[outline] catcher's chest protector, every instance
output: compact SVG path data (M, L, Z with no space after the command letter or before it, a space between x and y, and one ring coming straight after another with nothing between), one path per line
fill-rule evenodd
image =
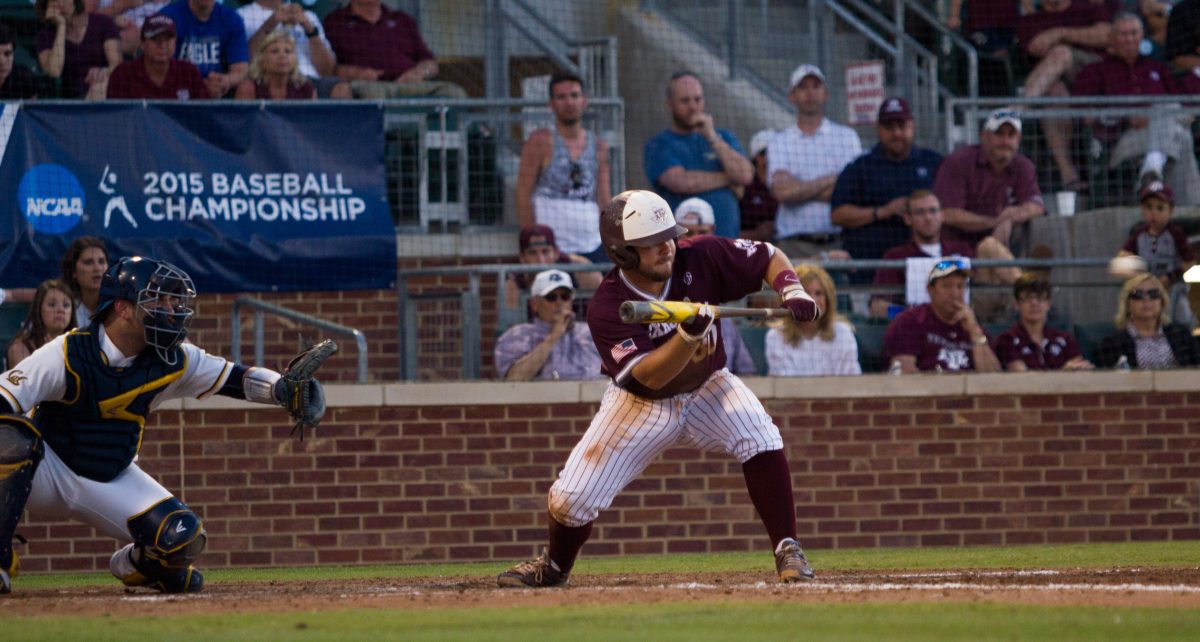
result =
M187 360L183 354L176 354L175 365L167 365L150 350L143 351L129 367L117 368L108 366L100 349L98 336L94 327L88 330L70 333L66 340L66 392L63 401L39 403L33 417L45 441L70 469L78 475L100 482L109 482L128 466L139 450L145 419L153 399L186 372Z

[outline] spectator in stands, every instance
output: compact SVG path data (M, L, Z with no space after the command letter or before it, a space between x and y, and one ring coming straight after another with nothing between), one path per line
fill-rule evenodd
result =
M569 275L559 270L550 269L537 274L530 289L530 305L534 314L532 322L511 327L496 341L494 360L497 373L508 381L591 379L601 377L600 359L586 323L576 323L572 303L575 291Z
M37 289L27 316L6 350L7 367L11 368L27 357L35 350L59 335L76 327L75 320L74 300L70 289L61 281L52 279L42 282Z
M879 108L876 127L879 143L846 166L837 178L830 202L832 223L842 228L843 249L856 259L879 259L888 248L905 243L910 234L902 219L908 199L914 191L930 189L942 159L941 153L914 145L914 123L911 110L906 100L899 97L885 99ZM860 270L850 274L850 283L869 283L873 276L870 270Z
M1082 356L1075 338L1069 333L1060 331L1046 324L1051 305L1051 285L1042 273L1030 272L1021 276L1014 285L1013 292L1014 304L1019 316L1018 320L994 341L994 352L1006 371L1047 370L1077 370L1094 369L1093 365Z
M83 328L90 326L90 318L99 301L101 280L109 264L106 248L102 239L89 236L77 237L69 246L61 262L62 279L72 292L75 302L75 326Z
M190 62L200 70L212 98L224 97L236 89L248 72L249 55L245 28L241 18L234 9L213 0L175 0L160 12L175 21L177 35L176 58Z
M1109 42L1109 23L1110 9L1105 3L1088 0L1042 0L1039 11L1022 16L1018 24L1018 39L1027 54L1038 61L1024 84L1024 97L1069 96L1068 88L1084 65L1096 62ZM1070 146L1072 123L1068 120L1048 118L1042 121L1042 129L1054 161L1060 172L1063 190L1082 192L1086 185L1080 178L1072 157Z
M802 64L791 73L788 100L796 107L797 125L789 127L771 139L767 152L771 192L780 203L775 223L777 242L787 255L796 257L818 255L822 252L841 248L840 229L832 223L830 201L837 178L844 168L862 152L861 142L854 130L831 121L824 116L824 108L828 95L823 72L814 65Z
M1122 356L1130 368L1156 370L1200 365L1200 346L1187 327L1171 323L1169 315L1169 296L1158 278L1151 274L1141 274L1128 279L1121 290L1115 322L1117 329L1114 333L1102 339L1096 351L1096 365L1107 369L1122 365Z
M243 21L246 33L249 37L249 51L258 51L262 39L275 30L287 30L294 40L300 73L312 82L320 98L352 98L349 85L335 75L337 59L324 33L323 25L316 14L304 8L302 4L280 0L256 0L237 9Z
M582 80L574 74L557 71L549 80L549 106L555 117L554 129L538 129L531 134L523 147L518 172L516 190L518 221L524 227L537 223L554 229L561 248L598 262L607 262L599 234L599 211L611 198L608 144L585 128L581 122L588 103Z
M554 230L544 225L531 225L521 229L519 236L519 263L527 265L578 264L591 264L588 259L579 255L562 252L558 247ZM509 276L506 285L505 301L507 307L514 308L519 304L521 292L529 286L530 273L514 273ZM592 290L598 287L602 279L601 272L573 272L572 284L579 289Z
M1163 0L1140 0L1137 4L1137 13L1144 25L1145 35L1140 45L1140 52L1151 59L1169 64L1166 51L1169 16L1171 12L1171 3Z
M716 128L713 117L706 112L703 87L698 77L691 71L673 73L668 84L666 105L672 117L671 128L662 131L647 143L644 150L644 165L648 180L656 192L664 198L673 209L689 196L698 196L713 206L716 222L716 235L729 238L737 238L740 228L738 200L741 190L752 182L754 170L735 135L728 130Z
M1166 44L1166 57L1176 72L1189 73L1200 67L1200 0L1183 0L1173 5L1170 11Z
M439 70L436 58L425 42L415 21L406 13L383 6L380 0L349 0L348 4L328 14L324 21L327 37L337 58L336 75L349 82L355 96L360 98L381 99L411 96L459 98L467 97L465 91L454 83L434 80Z
M16 45L11 29L0 23L0 100L19 100L36 98L39 93L39 86L31 70L22 65L16 65L14 60Z
M751 139L749 147L750 160L754 166L754 176L752 182L746 186L739 201L741 237L759 241L771 241L774 237L774 220L777 213L779 204L772 194L768 186L767 161L766 152L769 141L778 132L769 129L757 132Z
M727 368L732 372L739 375L751 375L757 373L757 369L736 323L730 318L720 318L721 334L727 357ZM676 222L688 230L682 238L714 234L715 229L715 216L711 205L699 197L693 197L683 201L675 210Z
M176 31L174 22L169 16L158 14L147 18L141 25L141 57L124 62L113 71L107 89L107 98L112 99L128 99L191 100L211 98L208 88L198 69L192 63L174 58L176 43Z
M276 29L257 41L258 47L254 52L247 79L238 86L235 95L236 99L316 99L317 92L312 82L300 72L294 41L290 32Z
M95 4L94 13L98 13L112 18L120 30L120 46L122 54L128 57L134 56L141 42L141 28L146 18L157 13L168 4L168 0L98 0ZM90 9L94 0L85 0Z
M1158 277L1162 285L1169 293L1174 304L1168 312L1172 321L1190 329L1196 327L1197 321L1188 300L1189 286L1182 279L1183 273L1197 262L1186 233L1179 224L1171 221L1174 208L1173 190L1161 182L1155 181L1146 186L1140 193L1141 209L1143 222L1134 227L1129 237L1118 252L1117 256L1139 256L1147 262L1152 274Z
M965 301L970 273L963 260L950 258L937 263L929 273L927 288L931 302L906 309L891 322L885 334L883 346L885 361L906 374L922 371L967 371L994 372L1000 370L1000 364L990 345L988 336Z
M1095 126L1097 137L1107 142L1117 141L1110 151L1109 166L1113 168L1126 161L1141 158L1138 188L1150 182L1168 179L1184 204L1200 204L1200 175L1193 149L1193 140L1190 130L1173 117L1151 117L1131 117L1120 123L1112 124L1102 119ZM1074 94L1093 96L1159 96L1176 93L1171 72L1165 64L1143 56L1139 52L1143 31L1140 19L1132 13L1120 12L1113 18L1111 52L1101 61L1087 66L1080 72L1073 86ZM1167 160L1173 161L1171 171L1167 170Z
M823 268L811 264L800 264L795 268L800 282L824 313L817 321L798 323L790 318L778 321L767 333L765 350L769 376L803 376L858 375L862 373L859 361L857 344L852 327L838 315L836 310L837 294L832 278Z
M982 126L979 145L962 146L943 161L935 178L933 190L945 211L945 236L977 245L984 237L993 236L1004 246L1009 246L1014 226L1044 214L1045 208L1032 161L1018 152L1021 139L1021 121L1017 112L1007 109L992 111Z
M951 257L1010 260L1014 258L1009 249L990 236L984 238L975 246L958 239L943 237L944 214L937 196L931 191L922 189L914 192L908 197L902 217L904 222L911 230L911 236L907 243L889 248L881 258L888 260ZM975 281L984 284L1012 284L1021 274L1021 269L1013 267L979 268L975 270ZM902 295L876 295L871 298L870 315L876 317L889 317L889 308L905 301ZM907 280L904 270L887 268L875 271L874 285L903 286ZM977 318L992 318L995 314L995 297L977 295L973 299Z
M106 94L106 88L110 73L121 61L119 29L110 17L86 13L83 0L36 0L35 13L47 25L38 33L36 43L40 68L51 78L61 78L61 93L64 98L103 99Z
M947 28L959 30L970 41L979 52L986 55L999 57L1008 55L1016 34L1016 28L1020 15L1034 13L1033 0L965 0L950 0L948 12L945 21ZM965 21L963 13L964 3L966 8Z

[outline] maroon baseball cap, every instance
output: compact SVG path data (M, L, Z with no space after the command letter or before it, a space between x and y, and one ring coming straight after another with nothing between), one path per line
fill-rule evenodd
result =
M908 103L904 98L898 97L891 97L884 100L880 106L876 122L881 123L899 121L909 121L913 120L912 112Z
M1157 197L1167 202L1170 206L1174 207L1173 190L1161 181L1152 181L1145 186L1140 192L1139 197L1139 202L1143 202L1148 198L1153 197Z
M521 253L530 247L535 247L547 245L553 247L557 247L555 235L553 230L547 226L534 224L521 229L519 237L519 246ZM544 241L531 242L532 237L539 236L544 237Z
M141 29L141 36L143 40L149 40L165 34L175 38L176 34L176 25L172 18L163 14L156 14L145 19Z

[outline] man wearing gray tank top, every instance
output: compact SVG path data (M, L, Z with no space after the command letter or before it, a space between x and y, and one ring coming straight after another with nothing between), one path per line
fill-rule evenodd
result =
M572 74L559 72L552 75L549 85L549 107L556 117L553 129L540 129L531 134L523 147L517 180L517 203L518 221L522 228L535 224L547 226L554 230L561 251L586 257L594 262L607 262L598 233L600 207L611 199L608 144L583 127L582 117L587 105L582 79Z

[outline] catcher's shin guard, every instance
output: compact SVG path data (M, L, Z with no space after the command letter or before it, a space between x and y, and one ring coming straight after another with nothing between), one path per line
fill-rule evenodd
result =
M34 425L25 417L14 415L0 415L0 571L4 572L0 580L0 593L7 593L11 588L11 577L16 576L19 568L18 559L12 545L15 529L32 489L34 474L42 456L40 434Z
M128 520L128 526L134 542L116 553L111 562L112 573L128 586L147 586L166 593L188 593L201 591L204 578L192 565L204 549L206 542L206 533L198 516L176 498L172 497L162 501L144 512Z

